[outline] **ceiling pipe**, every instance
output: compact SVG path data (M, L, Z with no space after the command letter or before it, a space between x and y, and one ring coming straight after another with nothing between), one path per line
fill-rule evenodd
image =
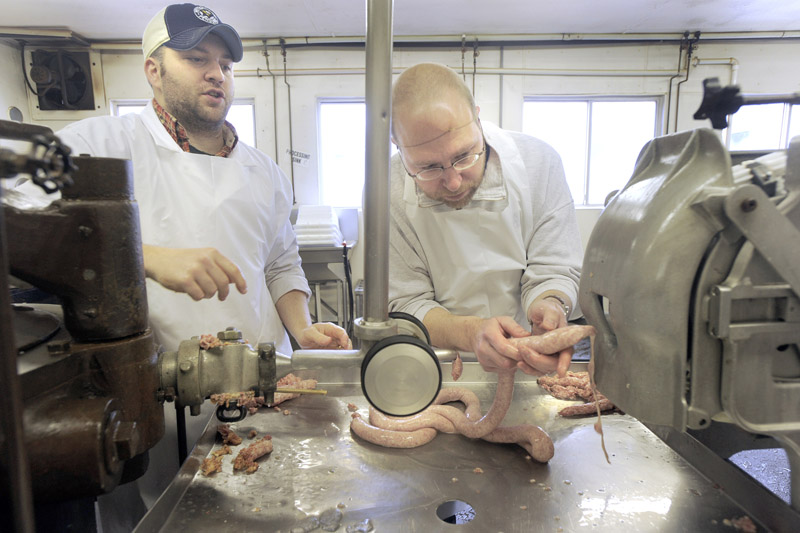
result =
M671 70L621 70L599 69L544 69L476 67L473 72L478 75L510 75L531 76L600 77L672 77L675 72ZM287 69L286 76L341 75L364 75L366 70L362 67L356 67L350 68L343 67L339 68L323 68ZM268 77L267 72L263 69L257 68L255 69L237 69L235 73L236 77ZM406 67L392 67L392 73L397 74L403 71ZM450 67L457 71L459 67Z
M608 42L626 43L659 42L680 42L683 37L683 32L679 33L586 33L512 34L480 34L395 36L394 47L415 46L430 44L446 44L460 49L462 44L462 36L467 40L479 39L482 47L493 46L519 46L535 43L543 44L564 43L574 44ZM704 42L717 40L792 39L800 39L800 31L772 31L770 32L716 32L704 33ZM343 36L341 37L284 37L287 46L310 46L364 43L364 36ZM268 46L278 46L279 38L266 38ZM248 38L243 42L247 45Z
M635 33L613 34L566 34L463 34L467 40L479 40L483 49L564 45L652 44L676 44L681 42L684 33ZM282 38L287 48L303 47L318 48L365 48L365 36L309 37L284 37L246 38L242 40L245 50L263 50L264 46L280 48ZM33 28L0 27L0 38L7 37L20 38L53 37L65 39L72 37L88 44L91 49L102 50L124 50L141 51L140 40L90 40L66 30L52 30ZM704 33L704 42L735 41L775 41L800 39L800 31L775 31L771 32L730 32ZM393 49L438 48L448 48L461 49L462 35L454 35L402 36L393 42Z
M730 68L730 85L736 85L738 78L739 61L735 58L731 57L727 58L706 58L694 57L691 64L695 67L703 65L728 65Z

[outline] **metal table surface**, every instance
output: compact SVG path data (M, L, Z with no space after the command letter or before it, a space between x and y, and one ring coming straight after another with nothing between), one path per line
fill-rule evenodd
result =
M216 419L212 420L173 482L135 529L139 532L159 531L270 532L302 531L309 518L337 508L343 515L338 532L370 520L375 532L457 532L660 531L735 531L725 522L747 514L636 419L619 413L602 417L611 465L604 460L593 417L561 418L556 411L572 402L557 400L540 389L533 378L518 372L512 405L502 425L532 423L543 427L555 441L555 457L547 464L535 463L520 446L493 444L456 435L440 434L429 444L413 449L388 449L371 444L350 435L348 403L354 403L365 416L368 408L357 381L357 369L332 372L317 386L328 391L327 396L307 395L282 404L289 414L266 408L233 425L245 442L223 459L223 471L207 478L197 472L202 460L221 445L216 436ZM250 441L245 437L250 430L272 435L275 451L260 460L260 469L253 474L233 473L232 462L238 450ZM456 385L472 389L480 399L484 413L494 395L496 375L484 373L476 363L465 363L463 376ZM457 506L442 516L456 515L461 524L446 523L436 515L440 505L456 499L471 507ZM449 378L450 364L443 364L444 386L454 385ZM584 370L585 363L573 363L573 370Z

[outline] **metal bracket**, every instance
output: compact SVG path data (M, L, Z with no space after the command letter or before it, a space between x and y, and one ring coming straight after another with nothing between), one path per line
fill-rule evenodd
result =
M274 405L274 395L277 383L276 356L276 352L274 343L269 342L258 344L258 366L259 372L258 391L256 391L256 396L263 395L267 405Z
M718 339L725 339L735 342L749 338L754 333L763 333L768 332L777 333L790 331L796 328L795 323L776 320L772 322L760 321L744 321L737 323L732 320L732 309L736 300L775 299L788 299L793 298L793 293L789 284L756 286L741 284L732 287L725 285L717 285L712 287L708 305L708 314L709 334Z
M740 230L784 280L788 282L793 292L800 298L800 271L795 264L800 252L800 231L776 207L762 189L755 185L748 184L737 189L726 199L723 205L725 213L734 225Z

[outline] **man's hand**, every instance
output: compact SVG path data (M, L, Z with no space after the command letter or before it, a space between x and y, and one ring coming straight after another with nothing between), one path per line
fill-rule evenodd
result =
M478 321L471 333L471 347L483 369L488 372L496 372L500 370L508 370L514 368L520 361L521 357L517 348L509 342L508 337L521 337L528 336L529 332L515 322L513 318L506 316L500 316Z
M520 350L525 367L519 366L523 372L533 375L541 375L556 371L560 377L564 377L571 363L574 348L570 347L556 354L540 354L529 348ZM534 335L539 334L568 325L567 318L559 301L545 296L534 301L529 308L528 315Z
M168 248L144 245L143 249L144 263L146 275L168 289L187 294L196 301L206 298L210 298L217 294L220 301L225 300L229 293L229 285L233 283L241 294L245 294L247 289L245 280L237 266L214 248L198 248L194 249Z
M567 325L567 318L561 305L557 300L545 297L535 300L531 305L527 312L534 334L539 334L559 328Z
M352 343L344 329L332 323L315 323L301 331L295 340L304 349L352 349Z
M567 348L557 353L551 354L544 354L538 352L523 342L518 345L520 356L520 360L518 364L518 368L527 374L537 376L548 374L556 371L559 377L564 377L571 363L572 357L574 351L573 347Z

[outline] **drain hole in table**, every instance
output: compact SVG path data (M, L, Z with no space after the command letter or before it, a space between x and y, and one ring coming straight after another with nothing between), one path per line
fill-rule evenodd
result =
M475 518L475 511L472 506L465 502L460 500L450 500L441 504L437 509L436 513L438 518L447 523L456 524L463 524L468 523Z

